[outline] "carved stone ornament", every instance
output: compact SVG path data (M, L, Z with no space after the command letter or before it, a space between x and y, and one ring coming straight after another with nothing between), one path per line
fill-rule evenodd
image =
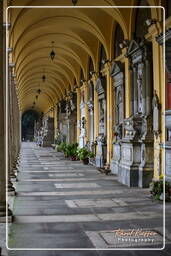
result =
M118 74L122 72L123 66L123 64L122 63L118 61L119 62L113 62L110 72L110 76L113 77L117 76Z
M156 91L154 91L154 94L152 102L153 112L153 131L154 135L158 138L159 135L161 131L160 130L160 115L161 105L160 105L158 96Z
M71 115L71 108L70 101L67 101L66 106L66 113L68 117Z
M86 121L85 117L82 117L82 121L81 126L84 130L85 129Z
M122 138L122 124L119 124L113 127L114 135L116 136L116 140L121 140Z
M98 135L100 136L96 137L96 140L98 144L101 143L102 144L106 144L106 136L102 135Z
M141 114L138 113L133 116L124 120L124 128L126 132L125 139L134 140L138 140L140 137L142 133L142 127L143 119Z
M91 100L87 102L88 108L88 109L91 113L94 109L94 104L92 100Z
M95 88L97 92L98 95L104 94L106 89L105 87L104 78L103 77L99 77L96 82L96 87Z

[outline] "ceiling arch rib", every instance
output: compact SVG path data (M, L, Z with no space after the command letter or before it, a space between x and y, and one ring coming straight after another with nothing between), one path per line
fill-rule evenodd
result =
M66 46L64 47L70 48L68 47L72 48L72 51L74 51L78 53L77 56L79 56L79 59L82 59L84 55L85 56L86 56L86 52L83 52L82 48L79 46L75 44L73 44L67 40L67 43L65 44ZM17 69L16 75L17 73L18 75L19 77L18 71ZM25 65L22 65L22 69L23 67ZM82 56L81 53L81 49L82 51ZM49 55L49 51L47 54ZM91 55L91 53L88 54ZM16 65L17 67L17 62ZM82 64L81 66L83 67Z
M47 87L45 90L44 87L41 91L41 95L40 93L39 98L47 94L53 103L54 104L56 103L56 99L57 101L60 97L59 96L55 97L54 96L52 92L53 92L52 88L49 86L48 90ZM36 95L33 88L29 86L28 87L25 91L24 90L21 94L22 97L24 98L28 96L32 93L33 95L33 99L31 100L34 100Z
M35 9L29 9L25 12L24 16L20 17L14 27L12 27L11 31L11 35L12 33L16 34L14 42L14 47L17 42L21 36L24 36L24 34L30 32L28 31L33 30L37 27L41 27L43 24L46 25L48 24L50 28L55 22L57 27L66 26L69 30L73 28L74 27L82 26L84 29L97 36L100 41L104 41L104 46L105 42L104 38L103 33L100 29L97 24L98 23L96 19L95 18L96 23L93 20L78 9L77 10L71 9L53 9L40 8L39 11L39 15L37 15L37 10ZM18 33L15 32L15 27L19 28ZM100 9L99 8L97 13L102 12L104 12ZM23 19L25 22L25 26L23 26ZM30 19L30 14L31 12L32 19ZM89 13L91 10L90 8Z
M38 101L39 101L39 105L36 106L37 107L39 106L40 110L41 108L43 112L51 106L54 105L54 104L51 98L47 92L45 93L44 93L43 97L40 97ZM28 98L22 98L20 102L21 106L22 106L21 109L25 109L24 108L26 109L27 107L31 108L33 106L33 102L34 98L33 97L34 95L30 93L29 95L31 96L27 99ZM30 99L31 97L32 101Z
M57 70L52 70L52 68L49 72L46 68L48 74L53 74L53 76L55 76L56 81L59 81L59 85L61 88L61 90L64 94L65 89L67 89L67 81L66 81L64 76ZM34 66L36 67L32 67L34 68L26 71L26 75L28 73L30 77L32 77L32 73L34 69L34 71L38 71L37 73L42 74L40 71L41 71L39 67L38 69L38 66ZM38 87L43 85L42 84L41 77L39 76L36 77L36 82L35 82ZM20 91L23 87L22 83L24 83L24 79L23 78L23 82L19 82L21 83L21 86L19 86L18 91ZM43 67L48 68L48 66L45 66ZM35 80L35 77L34 78Z
M34 79L30 79L26 81L25 82L22 89L18 92L21 94L25 91L31 87L32 88L35 88L36 87L35 91L35 95L37 94L37 90L40 89L41 91L44 90L50 90L53 98L54 98L54 100L58 98L59 96L61 97L63 95L61 91L60 90L56 90L57 88L56 89L56 85L53 80L52 78L51 81L45 83L47 84L40 86L35 86L33 87L33 84L36 84L37 80L36 78Z
M97 37L103 44L106 49L106 43L104 39L102 36L100 31L97 34L97 31L92 29L91 25L88 25L84 22L79 21L79 22L74 19L74 23L69 17L67 24L66 21L67 17L50 17L52 18L47 18L40 22L38 20L35 25L25 29L25 31L20 36L16 36L16 39L13 46L14 50L14 57L19 54L18 53L18 49L22 47L23 45L34 37L34 33L36 36L41 34L41 33L45 34L47 30L48 33L51 27L51 32L53 32L52 28L53 30L54 28L56 33L63 33L64 30L66 35L67 34L73 37L77 40L82 41L82 45L84 49L87 45L90 54L91 51L88 45L88 41L86 42L82 40L81 35L74 33L74 28L79 28L81 25L83 32L82 30L82 34L85 31L89 32L90 36ZM17 32L19 28L17 28L16 30L16 34ZM54 25L54 24L59 24L55 26ZM63 42L65 42L64 39Z
M67 47L63 45L62 47L62 45L59 47L55 47L57 46L53 47L53 48L55 51L57 55L59 55L59 51L64 52L65 52L66 56L73 58L73 61L74 59L76 63L77 61L77 65L81 66L83 69L83 62L82 64L81 60L78 55L74 54L74 52L72 51ZM25 56L22 51L22 55L20 59L20 63L18 60L17 66L16 64L15 68L17 74L19 68L20 68L21 65L23 65L24 60L28 58L31 54L35 54L36 53L40 50L47 50L49 54L52 48L49 47L36 48L36 47L34 48L28 52L28 48L27 50L27 54L25 51Z
M64 95L65 88L68 88L69 85L73 86L74 76L79 83L80 66L82 68L85 76L87 72L87 62L88 56L92 57L95 66L97 55L98 40L104 45L108 58L107 31L102 20L96 19L99 15L105 17L109 20L108 25L112 20L112 15L101 9L91 11L82 9L69 10L57 9L48 10L44 9L40 10L39 15L32 9L25 9L19 19L16 14L16 21L13 16L13 22L12 31L13 35L12 46L14 50L14 61L16 65L15 69L19 91L30 98L31 93L31 89L35 83L39 83L43 69L46 65L46 73L48 74L49 80L47 84L51 89L48 93L50 94L54 101ZM49 59L50 42L55 40L55 53L57 53L53 62ZM117 18L121 16L120 11L116 10L115 14ZM29 19L32 12L32 19ZM34 68L37 71L36 75ZM111 2L109 1L103 1L104 2Z
M48 69L51 69L51 67L55 67L57 70L59 66L65 65L66 67L66 71L69 70L68 73L70 74L72 73L76 78L77 74L76 69L76 66L78 70L79 64L75 62L76 61L72 59L67 56L65 58L65 50L62 55L58 53L58 57L52 63L52 61L48 55L49 54L48 50L46 55L48 56L47 59L46 63L50 64ZM32 60L33 56L35 57L34 53L33 55L29 55L28 57L24 59L23 63L23 67L28 67L29 65L29 63L35 62L36 64L35 59L33 59ZM37 61L38 57L42 56L41 52L39 51L38 51L36 59ZM20 74L18 69L18 73ZM19 83L20 85L20 81L19 79ZM22 75L22 72L21 73Z
M59 88L61 91L61 93L63 93L65 88L67 89L66 84L64 80L62 80L60 75L56 75L59 73L54 69L49 70L51 71L47 71L48 75L49 73L50 75L56 82L55 86L59 86ZM40 86L42 85L42 81L40 80L40 73L41 75L40 68L36 66L33 68L35 73L38 74L39 74L37 77L36 75L37 81L37 85ZM29 77L30 77L34 74L32 69L30 69L24 74ZM23 84L25 80L25 76L24 76L20 79L23 79L19 82L22 84ZM21 87L17 90L19 90L23 88L23 86L19 86ZM48 66L45 66L43 67L48 68Z
M57 77L56 77L54 72L45 72L49 75L50 79L51 79L55 82L53 82L54 86L54 88L56 92L57 93L59 89L60 95L64 96L64 88L62 91L62 87L64 87L64 85L61 80L57 79ZM22 90L22 89L24 86L25 85L24 82L28 81L29 77L30 79L30 73L29 75L28 73L24 80L23 83L22 82L20 83L23 84L24 85L18 89L20 90L18 91ZM33 72L35 73L31 73L31 75L33 75L35 77L34 75L40 74L40 72ZM40 87L42 87L42 83L38 82L37 81L37 86ZM36 77L37 79L37 76ZM31 81L32 83L32 80Z
M40 78L41 80L41 76L43 73L45 68L44 63L46 63L46 60L49 58L45 57L43 57L39 58L40 59L36 58L32 59L28 64L27 62L27 69L30 65L32 68L32 64L33 62L35 66L37 66L41 65L40 68ZM57 70L60 73L64 76L67 83L69 83L67 82L71 83L71 78L68 73L67 71L62 69L61 66L58 65ZM17 75L17 78L19 82L21 76L22 74L22 72L19 72L21 73ZM20 82L18 84L18 86L20 86ZM49 65L48 68L49 70ZM23 70L25 69L24 67ZM46 74L46 69L45 72Z

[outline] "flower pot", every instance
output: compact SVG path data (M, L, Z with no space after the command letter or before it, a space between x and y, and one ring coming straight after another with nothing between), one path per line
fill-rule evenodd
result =
M82 161L84 165L88 165L89 163L89 158L86 158L82 160Z
M78 160L77 159L77 157L75 156L71 156L71 160L74 161Z

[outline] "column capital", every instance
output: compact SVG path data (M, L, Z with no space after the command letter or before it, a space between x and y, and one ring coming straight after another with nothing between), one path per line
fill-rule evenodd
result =
M92 80L95 86L95 84L98 78L98 73L96 72L94 72L92 76Z
M3 27L8 29L9 30L11 26L11 23L3 23Z
M11 68L15 67L15 63L13 62L12 62L8 64L10 68L11 66Z
M76 93L80 93L81 89L80 91L80 87L79 87L77 88L76 89Z
M82 87L84 89L86 89L88 86L88 81L84 81Z
M102 71L102 75L104 76L109 74L111 69L112 63L111 61L107 61L104 65L104 67Z
M13 48L9 47L8 49L7 47L7 52L10 53L13 51Z
M150 26L149 26L148 30L149 34L153 37L152 38L159 36L163 31L163 26L160 22L156 21L155 23Z

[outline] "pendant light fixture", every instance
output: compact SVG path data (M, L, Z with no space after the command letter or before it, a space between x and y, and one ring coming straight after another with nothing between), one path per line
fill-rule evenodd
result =
M45 82L46 79L45 72L43 69L42 81Z
M56 54L55 53L53 49L54 49L54 41L50 42L52 43L52 51L50 53L50 57L53 62L54 59Z
M72 0L73 5L75 6L77 4L78 0Z
M40 94L41 92L40 88L39 90L38 88L37 93Z

